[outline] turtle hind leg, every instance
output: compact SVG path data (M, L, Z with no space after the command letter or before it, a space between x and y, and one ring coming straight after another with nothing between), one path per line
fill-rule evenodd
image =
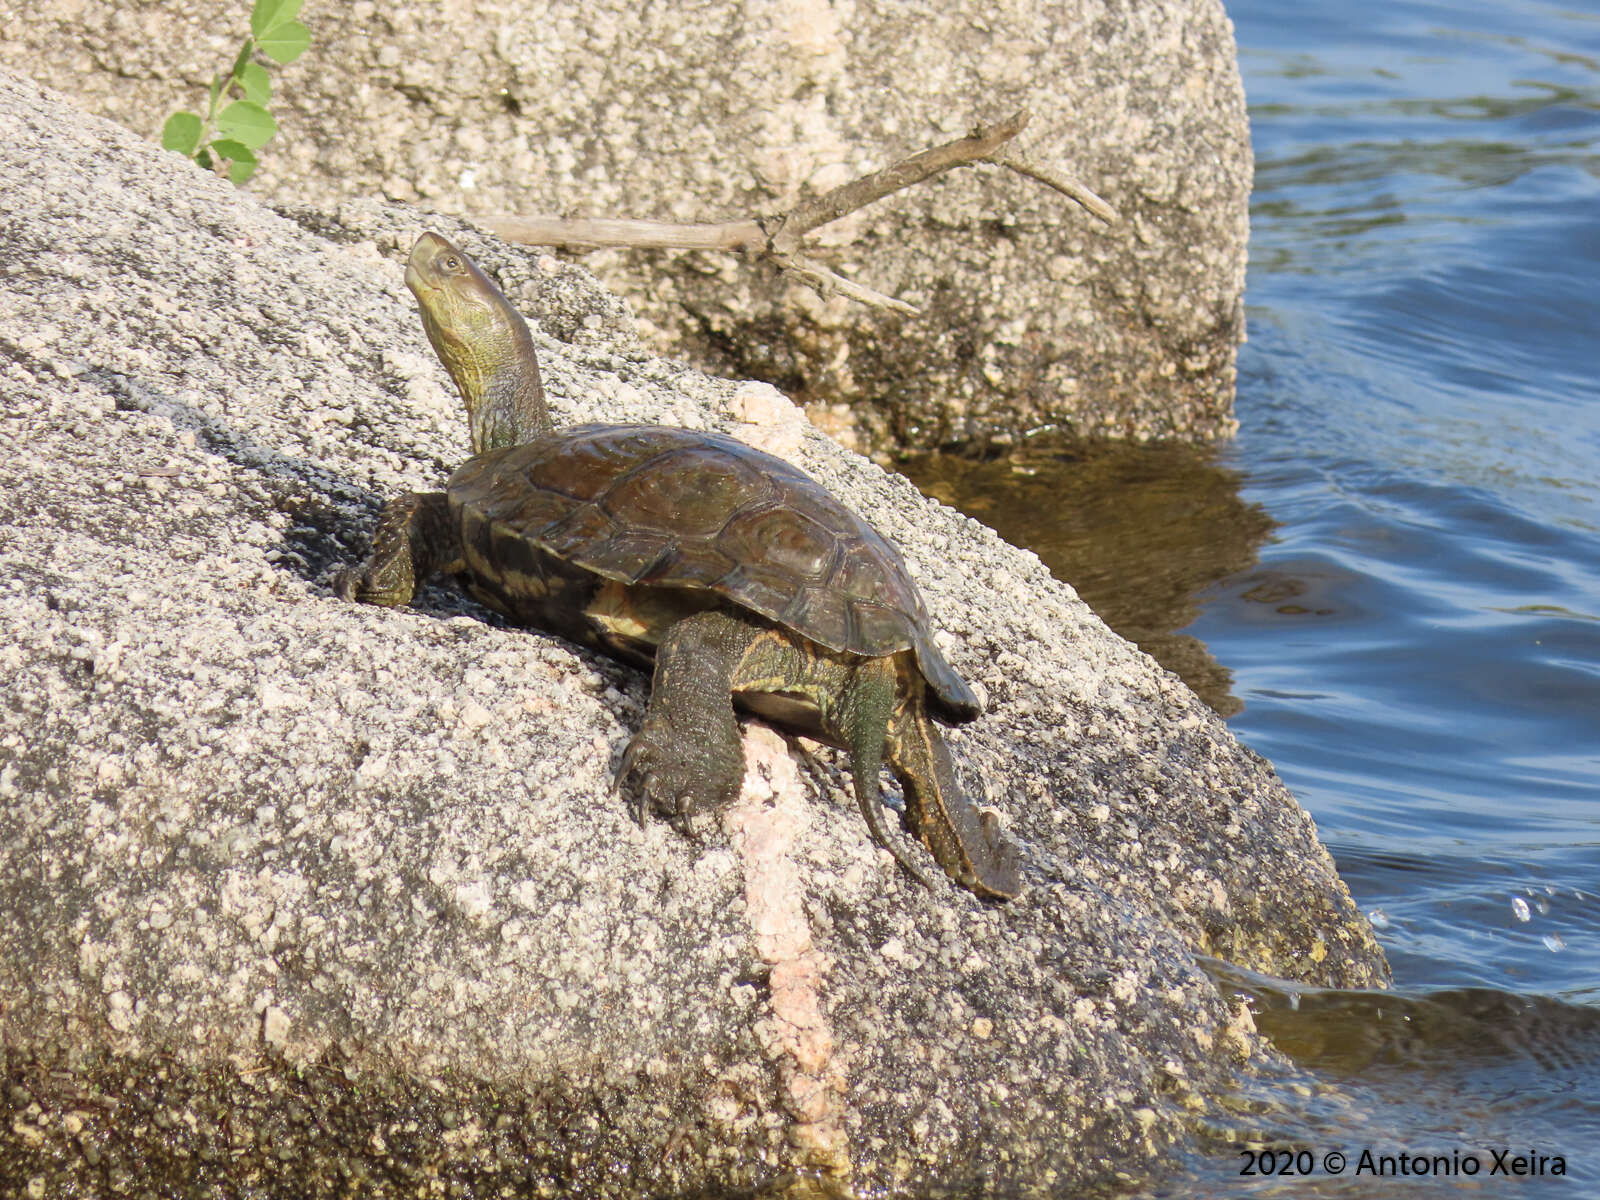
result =
M371 552L363 565L338 571L331 582L334 593L346 600L389 606L407 604L431 574L458 572L464 568L460 537L444 493L408 493L387 502L374 533Z
M637 821L652 809L686 832L690 816L705 809L726 806L736 798L745 773L742 744L733 708L733 694L740 694L751 708L796 731L824 737L845 747L850 755L858 804L872 836L918 884L933 886L885 827L879 781L897 696L896 664L892 658L859 659L834 655L793 634L740 612L710 610L679 619L658 643L652 691L644 721L625 752L617 776ZM810 728L808 721L782 719L783 704L764 701L790 700L817 713L820 728Z
M925 693L915 686L907 692L889 722L888 750L890 765L905 791L907 819L947 874L959 884L983 898L1006 900L1016 897L1024 889L1016 848L1006 840L997 822L990 814L980 814L972 807L960 785L948 748L928 714Z
M874 841L889 852L901 869L924 888L933 886L885 827L879 780L883 765L887 726L894 708L897 684L893 659L837 655L794 633L758 625L758 633L750 642L731 683L759 713L766 707L759 698L787 698L814 712L814 718L785 720L776 712L768 713L782 726L839 744L849 752L857 803Z
M932 889L931 882L891 837L883 821L884 808L880 788L888 723L894 711L897 683L893 659L875 658L863 661L851 671L849 681L832 716L847 744L858 805L873 840L891 854L901 869L922 886Z
M614 782L625 792L632 815L642 825L651 809L687 834L691 817L699 811L724 807L736 798L743 780L744 764L742 743L732 704L733 678L766 627L733 613L712 610L688 616L671 625L657 647L652 688L644 720L625 751Z

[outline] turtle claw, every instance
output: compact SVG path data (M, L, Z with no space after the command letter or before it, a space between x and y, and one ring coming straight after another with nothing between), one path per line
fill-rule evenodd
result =
M635 764L637 739L634 739L626 748L612 780L613 789L622 794L630 815L637 825L642 829L646 826L649 808L647 787L642 786L630 788L624 785L633 772Z
M687 794L681 794L675 798L675 810L665 818L678 834L697 843L703 840L701 831L695 827L694 817L698 810L693 797Z
M407 604L415 594L414 580L394 570L373 566L370 562L364 566L344 568L336 572L330 580L330 588L340 600L390 607Z
M359 578L360 574L359 570L351 568L344 568L335 572L330 581L330 588L336 597L347 602L355 602L357 598Z
M886 810L893 811L889 807L878 803L879 818L876 822L868 815L867 822L872 840L893 859L896 865L916 883L929 890L934 890L934 884L930 879L889 836L881 820L881 813ZM902 812L901 817L902 828L908 833L914 834L909 814Z
M642 827L650 810L668 821L681 834L692 839L696 836L691 819L702 810L724 807L736 797L742 778L742 760L739 771L731 780L724 778L726 772L716 772L698 751L700 747L676 737L668 730L658 730L649 721L627 746L612 783L623 794L631 815Z
M338 598L348 602L392 606L397 603L403 603L409 596L400 594L394 588L385 589L383 582L368 566L344 568L336 573L331 580L331 588Z

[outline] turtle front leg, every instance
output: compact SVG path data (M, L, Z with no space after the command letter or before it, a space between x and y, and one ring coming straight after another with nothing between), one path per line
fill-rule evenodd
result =
M668 630L657 647L652 689L644 721L625 751L615 783L624 789L633 817L642 825L649 809L670 820L681 832L689 833L689 818L699 811L727 806L737 797L744 774L743 746L732 703L733 678L757 641L770 632L765 626L736 614L712 610L681 619Z
M427 579L435 573L455 573L465 568L458 529L450 513L445 493L409 493L388 502L374 533L370 557L359 567L342 569L331 580L334 592L346 600L389 606L408 604Z

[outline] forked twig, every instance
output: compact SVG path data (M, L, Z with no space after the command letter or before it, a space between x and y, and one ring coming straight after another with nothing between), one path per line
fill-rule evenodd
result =
M922 151L803 202L778 217L707 224L682 224L621 219L567 219L544 217L489 216L472 218L476 223L508 241L534 245L593 248L598 247L661 248L732 251L762 258L810 284L826 297L837 293L873 306L915 315L915 307L839 275L806 254L804 237L816 229L886 197L955 168L983 162L1008 168L1061 192L1110 225L1119 219L1115 209L1086 187L1023 156L1008 144L1026 126L1030 115L1023 110L1002 121L975 129L971 135Z
M772 237L772 249L778 253L793 253L804 234L887 196L949 170L988 157L1013 138L1026 126L1030 115L1024 110L1001 122L977 129L969 136L920 152L887 167L839 186L820 197L802 202L782 218Z

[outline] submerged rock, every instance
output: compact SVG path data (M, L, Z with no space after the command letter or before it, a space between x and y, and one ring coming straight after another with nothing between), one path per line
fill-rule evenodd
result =
M1182 685L1109 631L1032 557L824 438L767 386L714 380L640 350L623 309L579 269L497 246L446 220L372 205L292 223L182 161L13 77L0 75L0 391L1 658L11 683L0 719L0 999L4 1062L0 1179L53 1194L131 1195L210 1183L238 1195L414 1195L419 1187L654 1195L819 1178L838 1188L1003 1186L1062 1194L1092 1181L1146 1174L1233 1079L1274 1054L1195 964L1198 953L1315 984L1381 984L1387 967L1305 815L1274 776ZM508 627L446 587L402 611L343 604L325 586L331 570L360 556L383 498L436 485L466 453L465 424L403 286L398 258L425 227L459 239L533 317L558 420L656 420L734 433L801 464L903 547L954 665L988 695L989 715L949 737L975 798L996 806L1028 857L1029 891L1003 907L909 883L867 836L839 757L748 726L745 794L699 841L630 821L609 779L646 695L643 676L554 640Z
M373 193L465 214L549 214L708 222L766 215L1026 107L1035 115L1015 146L1103 194L1125 218L1110 229L1055 192L994 166L958 171L822 229L822 258L858 280L916 305L924 315L911 320L831 299L725 254L606 251L585 259L652 324L656 345L722 373L768 379L879 451L1057 427L1089 437L1208 441L1232 434L1236 346L1240 339L1252 156L1232 30L1220 0L1111 4L1101 0L1023 0L912 5L874 0L641 5L630 0L458 0L452 4L325 5L305 14L313 42L305 57L273 74L281 129L251 186L284 202L332 203ZM155 136L167 113L198 104L208 82L236 54L243 8L233 0L130 7L43 0L0 41L0 64L81 96L85 106Z

